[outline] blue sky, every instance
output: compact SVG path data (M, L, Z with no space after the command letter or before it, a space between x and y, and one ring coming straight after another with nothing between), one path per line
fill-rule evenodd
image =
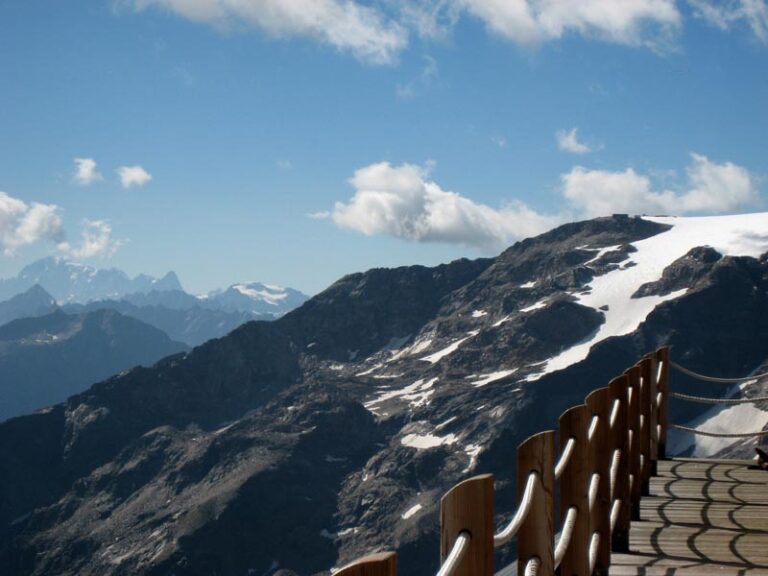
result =
M0 3L0 277L10 276L39 256L61 255L100 266L159 275L173 268L189 291L201 292L243 280L260 280L317 292L344 274L373 267L439 263L462 257L493 255L516 240L566 221L616 212L686 214L736 213L766 209L762 193L768 172L768 8L765 0L394 0L367 1L337 0L27 0Z

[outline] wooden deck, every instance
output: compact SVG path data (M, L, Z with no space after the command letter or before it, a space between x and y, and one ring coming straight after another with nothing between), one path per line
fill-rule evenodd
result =
M637 575L658 576L689 575L768 575L768 472L754 467L752 461L708 460L663 460L658 462L658 474L650 480L649 496L643 497L640 504L640 521L632 521L628 555L614 552L611 557L610 573L618 576Z

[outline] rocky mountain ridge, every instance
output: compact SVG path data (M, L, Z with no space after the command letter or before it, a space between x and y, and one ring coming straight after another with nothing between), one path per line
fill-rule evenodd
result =
M497 477L497 511L505 514L514 508L514 456L516 445L529 434L554 425L558 414L653 348L669 343L680 362L714 375L745 374L768 359L768 260L764 257L768 215L752 215L736 220L610 217L568 225L515 245L494 259L455 262L435 268L411 267L349 275L296 310L273 322L251 322L194 350L104 381L51 410L0 424L0 571L12 574L271 574L283 568L301 574L322 573L355 557L385 548L398 549L400 574L436 572L437 507L443 491L470 474L492 471ZM672 417L684 422L695 415L689 407L672 405ZM509 560L514 550L500 551L499 564Z

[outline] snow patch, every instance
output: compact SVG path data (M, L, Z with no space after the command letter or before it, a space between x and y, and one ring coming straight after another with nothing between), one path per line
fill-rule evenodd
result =
M420 359L434 364L443 358L453 353L466 341L477 335L480 331L470 331L467 336L454 342L445 348L431 355L422 358Z
M529 289L534 288L537 282L535 281L530 281L521 285L520 284L520 288L525 289Z
M591 259L584 263L584 265L588 265L595 262L601 258L606 254L620 249L622 245L617 245L613 246L609 246L597 250L597 254ZM594 250L593 248L588 250Z
M401 444L405 446L417 449L428 449L438 447L444 445L450 445L454 444L458 441L458 437L455 434L451 433L445 436L437 436L430 434L416 434L412 433L406 435L401 438Z
M731 433L754 432L762 430L768 423L768 413L751 403L732 405L720 405L714 406L698 417L687 423L687 427L694 428L709 432L720 433ZM729 438L701 436L675 429L669 429L668 449L670 454L677 455L693 447L691 456L696 458L709 457L726 448L736 443L743 442L743 438ZM738 386L732 387L726 397L730 398L735 396L744 397L743 391L750 383L746 382Z
M620 336L633 332L659 304L683 295L687 290L683 289L664 296L652 296L641 298L630 298L640 286L660 279L665 268L694 248L700 246L710 246L724 255L758 257L768 250L768 213L726 216L702 217L644 217L649 221L672 226L670 230L632 244L638 250L631 255L636 266L620 268L594 278L589 287L589 292L576 295L578 303L598 310L607 305L608 309L604 311L605 321L591 338L548 360L541 373L529 376L528 380L536 380L545 374L566 368L586 358L592 346L612 336Z
M364 404L365 408L374 413L373 407L386 401L397 398L401 398L409 403L410 408L416 408L428 404L435 391L434 385L438 380L437 376L429 380L419 379L410 385L400 389L387 391L376 398Z
M413 516L424 507L420 504L416 504L410 508L401 515L402 520L406 520Z
M472 313L472 317L475 318L480 318L487 315L487 312L483 310L474 310Z
M490 383L504 378L516 372L518 370L517 369L503 370L484 375L480 375L481 377L480 379L470 383L476 387L482 387Z
M540 309L545 307L547 303L547 299L543 299L527 307L519 309L520 312L525 313Z
M243 295L255 300L262 301L270 305L276 306L280 304L281 301L287 298L288 294L281 288L270 287L265 285L259 285L257 282L252 284L237 284L233 286L233 289ZM254 286L261 286L266 289L258 289L251 287Z
M478 457L482 450L482 446L474 444L469 444L465 447L464 451L470 459L468 464L466 468L462 470L463 474L469 472L476 466Z

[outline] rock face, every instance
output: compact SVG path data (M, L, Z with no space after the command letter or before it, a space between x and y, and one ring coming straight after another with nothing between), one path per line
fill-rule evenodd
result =
M767 248L737 241L768 230L768 218L721 221L717 238L723 255L698 247L708 242L694 220L613 217L566 225L540 237L518 243L494 259L456 262L435 268L411 267L352 274L275 322L252 322L195 349L106 380L44 412L0 423L0 573L18 575L132 574L166 576L324 573L363 554L396 548L400 574L434 573L437 569L439 498L451 485L475 473L494 472L499 523L515 508L515 447L528 435L553 426L560 413L651 349L670 343L676 361L712 375L744 375L766 361L768 349L768 258L754 258ZM672 419L681 423L694 415L687 406L672 404ZM672 384L682 390L693 383L676 377ZM500 551L498 565L510 559L512 550Z
M111 311L102 311L78 315L69 315L57 310L44 316L16 320L0 327L0 421L60 402L94 383L120 371L139 365L150 365L166 355L186 350L184 345L172 341L163 333L145 324Z

